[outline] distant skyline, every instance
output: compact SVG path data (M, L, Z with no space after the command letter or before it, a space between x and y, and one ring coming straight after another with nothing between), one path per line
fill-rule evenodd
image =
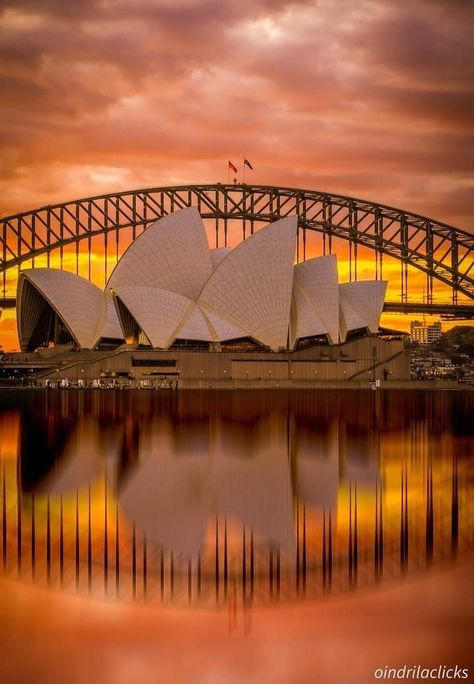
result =
M4 215L59 201L121 190L170 184L227 182L229 159L238 166L240 180L244 156L254 168L246 168L246 182L308 188L349 195L410 210L473 232L474 186L474 3L463 0L399 0L180 0L83 0L77 4L55 0L4 0L0 16L1 137L0 212ZM13 333L8 314L0 324L0 332Z

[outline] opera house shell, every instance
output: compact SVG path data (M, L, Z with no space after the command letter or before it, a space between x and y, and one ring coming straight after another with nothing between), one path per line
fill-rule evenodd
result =
M317 257L295 265L297 217L288 217L273 223L253 234L234 248L209 248L205 227L197 209L186 208L156 221L134 241L118 262L104 290L80 276L62 270L39 268L22 271L18 282L17 305L17 322L21 349L27 351L54 344L72 344L81 349L94 349L101 345L142 344L158 349L168 349L174 345L198 343L216 351L225 343L237 340L248 340L269 351L295 350L300 340L324 335L330 344L343 343L351 331L362 330L377 334L386 288L386 281L361 281L339 284L336 255Z

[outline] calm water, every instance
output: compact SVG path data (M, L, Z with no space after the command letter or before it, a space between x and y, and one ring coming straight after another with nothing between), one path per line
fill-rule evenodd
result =
M161 604L244 603L310 599L398 578L469 553L473 546L473 392L407 391L194 392L69 390L0 393L0 512L3 573L68 591Z

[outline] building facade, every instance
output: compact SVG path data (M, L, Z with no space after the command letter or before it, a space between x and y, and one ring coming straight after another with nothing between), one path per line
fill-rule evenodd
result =
M413 342L417 342L421 344L430 344L438 340L442 333L441 326L441 322L437 321L431 324L427 324L417 320L410 323L410 340Z

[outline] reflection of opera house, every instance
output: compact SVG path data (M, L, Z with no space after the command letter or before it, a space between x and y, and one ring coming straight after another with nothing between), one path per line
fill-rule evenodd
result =
M10 458L0 475L0 489L8 506L2 520L6 534L6 569L12 575L87 593L162 603L223 602L227 597L245 602L317 597L328 591L341 591L432 568L433 562L443 562L472 547L472 507L467 484L466 421L470 415L465 399L453 395L452 400L437 393L359 392L356 402L352 391L250 392L119 392L49 392L28 401L18 392L2 421L18 425L11 442L18 459Z
M221 406L212 419L202 420L191 402L172 410L172 416L156 413L152 418L135 414L126 423L98 421L93 416L54 418L46 429L32 429L34 423L28 414L23 415L21 434L21 477L24 493L33 492L38 496L73 498L76 493L94 489L104 476L110 493L115 496L125 520L152 543L184 556L193 557L212 543L207 535L217 517L253 534L258 544L270 544L294 554L296 550L295 502L307 507L308 522L324 512L336 525L341 494L349 484L358 485L361 493L372 494L379 480L378 444L368 414L356 419L357 430L352 434L350 420L329 419L330 408L318 414L319 419L306 424L304 405L296 411L288 406L298 427L295 431L274 401L272 413L257 403L264 415L259 415L250 398L250 410L243 408L241 399L234 404ZM228 419L228 412L239 409L242 421Z
M195 209L187 208L159 220L136 239L115 267L104 291L80 276L56 269L33 269L20 272L17 319L21 349L26 352L54 348L55 359L62 350L65 360L78 361L86 380L103 374L143 376L148 375L176 376L184 383L262 380L274 382L382 377L401 380L407 376L407 361L402 338L378 328L387 283L381 280L338 283L336 255L315 258L294 265L298 220L291 216L263 228L234 248L209 249L203 222ZM77 367L63 373L71 379L80 372Z

